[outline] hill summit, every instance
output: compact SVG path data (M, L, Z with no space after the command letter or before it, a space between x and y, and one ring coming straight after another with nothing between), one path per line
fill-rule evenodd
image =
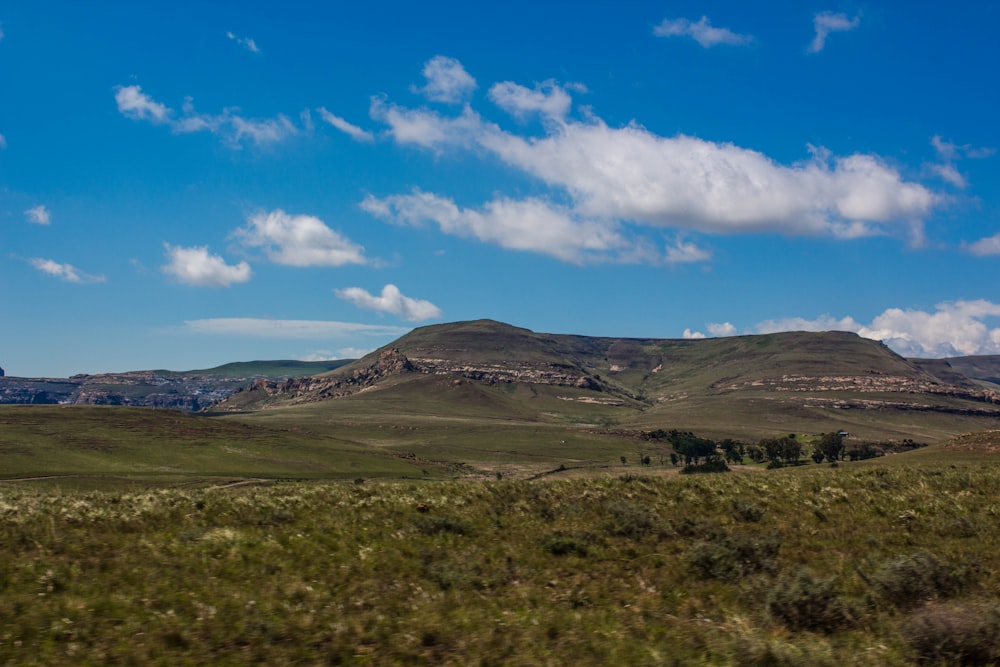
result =
M422 327L344 367L323 375L279 381L260 380L215 406L219 410L257 410L337 400L372 399L378 391L392 396L394 405L403 405L408 395L425 405L437 396L436 410L442 414L471 391L491 402L498 415L507 409L522 415L533 412L541 418L553 415L551 399L580 404L598 404L621 408L615 423L640 426L685 418L700 422L733 410L771 414L780 424L790 412L844 410L925 411L994 417L1000 416L1000 396L954 372L946 380L878 343L849 332L792 332L707 339L618 338L539 333L489 319Z

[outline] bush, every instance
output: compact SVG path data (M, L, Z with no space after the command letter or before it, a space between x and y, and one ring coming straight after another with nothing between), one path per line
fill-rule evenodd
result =
M573 555L585 558L588 554L588 549L587 540L580 536L560 533L555 533L545 537L543 541L543 548L551 554L556 556Z
M448 533L464 536L469 534L473 531L471 525L467 520L446 516L433 516L423 515L417 517L416 524L416 528L422 533L429 535Z
M609 534L622 536L637 539L655 531L658 523L657 518L648 507L640 503L625 501L616 501L609 504L607 508L607 517L605 528Z
M767 607L772 616L794 631L806 630L816 632L829 633L852 626L856 616L852 609L836 592L833 579L816 579L808 571L802 569L794 579L787 579L778 582L770 592L767 599Z
M887 562L871 576L871 585L878 596L899 608L911 608L922 602L934 599L951 597L959 593L971 581L971 572L968 566L945 561L926 551L921 551L908 555L900 556Z
M927 664L965 665L970 666L996 664L1000 659L1000 609L995 602L986 607L966 605L948 605L932 602L908 618L902 627L902 635L916 655L919 662Z
M685 558L685 564L701 578L734 581L750 573L773 571L775 567L774 559L780 547L780 539L775 535L760 537L735 533L737 534L719 534L710 539L696 542L690 548Z
M743 500L734 500L732 504L732 516L738 521L743 522L756 523L761 521L765 513L765 509L759 505L749 501Z
M723 459L713 459L700 464L687 464L679 471L683 474L710 473L727 472L731 470Z

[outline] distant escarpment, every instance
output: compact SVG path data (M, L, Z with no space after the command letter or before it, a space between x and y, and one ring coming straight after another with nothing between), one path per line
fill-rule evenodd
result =
M73 404L165 408L191 412L199 411L214 403L222 400L254 380L264 377L285 378L293 374L301 375L332 370L349 362L345 361L320 362L268 361L231 364L207 370L179 372L167 371L137 371L122 373L88 375L83 374L64 379L38 378L0 377L0 404Z
M845 332L796 332L697 340L617 338L538 333L488 320L421 327L383 348L347 366L324 375L280 381L258 380L212 408L220 410L249 410L348 398L361 393L386 390L425 392L427 377L453 382L470 381L485 387L512 385L566 389L558 398L581 402L597 402L645 411L691 403L756 397L761 400L781 400L801 408L927 410L1000 417L1000 395L996 387L961 374L952 365L906 360L880 343Z

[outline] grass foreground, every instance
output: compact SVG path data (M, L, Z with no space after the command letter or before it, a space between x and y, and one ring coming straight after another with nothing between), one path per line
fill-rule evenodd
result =
M261 486L120 490L61 490L21 482L0 487L0 664L228 664L681 665L985 665L1000 662L1000 467L994 457L949 459L943 454L911 467L881 461L711 475L632 476L533 481L364 482L276 482Z

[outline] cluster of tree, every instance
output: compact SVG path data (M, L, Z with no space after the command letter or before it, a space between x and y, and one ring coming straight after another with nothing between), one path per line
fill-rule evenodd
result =
M662 465L668 452L672 465L700 466L704 463L741 463L747 458L756 463L768 463L775 466L799 464L803 456L809 456L815 463L836 462L844 459L861 460L883 455L886 451L903 451L924 445L908 440L899 443L879 443L865 442L854 444L848 449L845 444L845 432L822 433L813 443L811 455L807 452L795 434L763 439L756 444L746 444L730 439L715 441L697 436L688 431L657 429L641 433L642 440L662 445L660 460ZM645 465L651 465L652 459L641 447L638 460ZM626 458L622 456L622 463L626 463Z

